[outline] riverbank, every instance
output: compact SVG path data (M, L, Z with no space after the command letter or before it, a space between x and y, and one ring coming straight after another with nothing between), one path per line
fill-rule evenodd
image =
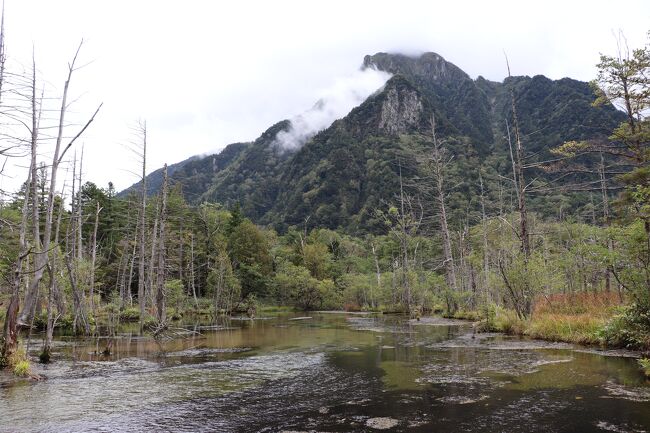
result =
M624 304L617 293L586 294L582 293L569 295L555 295L542 298L537 301L530 317L521 319L514 310L493 306L482 311L470 310L460 310L449 317L477 322L478 330L486 332L499 332L510 335L519 335L541 340L603 347L609 349L628 349L647 354L650 350L650 328L644 322L643 314L636 311L634 306Z

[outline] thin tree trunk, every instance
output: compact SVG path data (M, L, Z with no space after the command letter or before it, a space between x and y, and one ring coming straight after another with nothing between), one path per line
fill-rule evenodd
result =
M482 227L483 229L483 259L484 289L486 308L490 302L489 273L488 244L488 236L487 229L488 231L487 218L485 208L485 197L482 176L480 169L479 171L479 178L481 194Z
M198 301L196 292L195 281L194 258L194 234L190 233L191 242L190 247L191 260L190 261L190 268L191 288L193 297L196 309L198 309Z
M149 258L150 262L148 270L147 283L146 289L147 291L146 297L149 298L149 302L152 307L155 305L154 293L153 289L155 285L154 277L154 273L156 261L156 252L158 229L158 215L156 215L154 221L154 225L152 233L151 246L151 253Z
M36 98L36 70L35 61L33 58L32 91L31 99L32 111L31 148L31 172L32 218L32 234L35 252L34 259L34 272L32 277L28 284L24 300L24 308L18 319L18 326L25 326L32 321L32 314L37 298L38 285L43 275L46 250L41 244L39 207L40 208L38 197L38 175L36 158L37 154L38 128L38 118Z
M54 237L54 245L56 249L53 253L48 270L50 278L50 282L48 294L46 336L43 349L40 358L42 363L46 363L50 362L51 352L51 347L53 339L53 331L59 316L63 313L59 307L55 318L53 312L53 302L60 297L58 283L56 276L58 269L59 240L60 228L63 211L64 198L59 206ZM63 188L65 191L65 182Z
M80 264L83 259L82 237L83 223L83 217L82 194L82 181L83 159L84 155L83 148L82 146L80 161L79 166L78 180L77 203L77 234L76 232L77 238L76 244L77 252L77 259ZM82 291L83 294L83 288Z
M135 264L136 250L137 245L138 244L134 243L133 248L131 255L131 260L129 268L129 272L128 283L126 287L125 293L125 297L124 302L126 303L128 297L128 302L131 307L132 305L132 287L133 273L133 269Z
M379 265L379 263L374 242L371 242L371 247L372 251L376 270L377 288L378 292L381 291L381 273ZM371 295L371 304L374 309L376 307L375 303L374 296Z
M166 163L163 168L163 179L161 195L161 200L159 220L158 253L157 288L156 302L157 310L157 317L160 324L166 323L166 308L165 289L166 261L165 242L167 195L168 181Z
M99 215L102 209L98 201L96 204L95 220L94 224L92 242L90 278L89 285L89 290L91 306L91 310L94 318L96 319L95 303L94 299L95 271L96 263L97 241L97 235L99 220Z
M405 203L402 178L401 165L401 161L399 164L400 200L401 212L400 216L401 223L401 234L402 264L402 283L405 290L405 301L407 310L410 311L411 301L410 285L408 275L409 265L408 260L408 240L406 228Z
M511 86L510 91L514 130L516 143L515 154L515 170L516 186L518 194L518 208L520 215L520 230L521 250L524 254L524 257L527 263L530 253L530 243L528 227L527 213L525 195L526 184L523 169L523 149L519 127L514 94L514 90ZM508 63L508 75L510 78L510 68Z
M4 343L0 353L0 358L6 360L15 352L17 345L17 341L18 315L20 299L20 290L23 266L23 262L29 253L27 246L26 237L29 209L29 191L30 182L33 182L31 166L26 183L25 195L23 203L20 229L19 236L19 254L13 269L12 291L12 295L9 303L7 309L3 331Z
M140 328L142 329L144 325L146 302L145 259L145 244L146 222L146 197L147 193L146 186L146 159L147 133L146 122L141 124L142 142L142 183L139 225L139 269L138 292L138 298L140 314Z
M456 276L453 258L451 242L447 219L445 201L444 181L443 166L444 162L442 153L437 140L435 128L435 117L432 115L431 123L433 142L433 152L432 159L435 179L434 180L439 212L439 219L443 248L443 256L446 282L449 289L453 291L457 291L456 282Z
M605 227L609 227L610 225L609 205L608 190L605 175L605 167L603 155L601 151L600 156L600 163L599 170L603 208L603 219ZM611 291L611 266L608 265L605 272L605 288L608 293ZM607 237L607 245L610 256L613 252L613 242L609 234Z
M54 206L54 198L56 186L58 168L66 152L83 133L92 122L101 108L101 104L86 124L68 143L62 151L61 146L64 134L65 118L67 107L67 96L72 74L75 69L75 64L81 45L80 44L71 63L68 67L68 74L64 86L59 116L58 131L52 161L49 190L47 200L47 209L45 217L44 232L42 245L35 257L35 265L34 274L25 296L25 308L19 319L19 323L27 324L33 319L33 313L38 296L38 287L49 259L49 253L52 230L52 225ZM35 74L35 62L33 59L32 98L32 138L37 137L37 130L35 94L36 83ZM36 243L40 237L38 207L38 200L34 199L35 206L34 213L34 237ZM36 167L34 163L32 175L36 180ZM36 195L36 183L34 182L34 195Z

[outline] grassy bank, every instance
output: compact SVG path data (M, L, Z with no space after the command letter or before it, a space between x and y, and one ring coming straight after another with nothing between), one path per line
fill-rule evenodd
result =
M568 295L558 294L537 299L531 316L525 319L519 318L514 310L493 306L484 311L460 310L449 317L479 322L481 330L491 332L500 332L512 335L523 335L538 339L549 341L601 346L611 348L626 348L636 350L650 350L650 329L644 321L643 315L635 311L633 306L624 306L617 293L582 293Z

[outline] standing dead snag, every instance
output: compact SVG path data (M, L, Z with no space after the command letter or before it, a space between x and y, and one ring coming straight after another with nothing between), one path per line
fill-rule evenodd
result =
M99 215L102 209L98 201L96 204L95 220L94 224L92 242L90 278L89 287L89 293L90 297L91 309L93 316L96 320L95 304L94 299L95 271L96 262L97 244L97 236L99 221Z
M520 233L521 249L526 260L530 257L530 238L528 228L528 224L525 194L526 187L523 169L523 149L519 127L515 101L514 89L512 86L510 90L512 114L513 118L513 123L516 145L515 149L514 168L515 185L517 190L518 208L520 215ZM506 60L508 71L508 77L511 77L509 62L506 56Z
M485 209L485 197L484 188L481 170L479 168L479 179L481 195L482 226L483 236L483 266L484 282L483 280L486 306L490 304L489 272L488 247L488 230L487 217Z
M54 206L54 198L55 194L58 168L66 152L85 131L94 120L102 105L101 103L96 111L76 135L70 140L66 146L62 149L64 134L66 112L68 107L67 98L69 87L77 58L82 45L83 41L77 49L72 61L68 66L68 74L64 86L59 115L56 142L52 160L49 190L47 196L47 206L42 241L34 260L34 273L25 295L25 306L19 318L19 324L25 326L32 321L33 314L38 296L38 287L49 261L50 248L52 233ZM33 224L34 238L39 240L40 230L40 217L38 213L38 197L33 197L35 207L33 211L34 219ZM35 90L32 92L33 122L32 128L37 131L38 127L35 112ZM35 183L36 175L36 167L32 167L32 172L34 196L37 196ZM35 89L35 71L32 86ZM33 131L32 136L38 133Z
M436 134L435 125L435 118L432 114L431 123L433 146L431 161L434 176L435 198L438 203L440 228L443 246L443 257L444 263L446 284L450 290L456 291L456 277L452 251L451 240L448 225L445 202L444 175L444 152L439 145Z
M140 314L140 328L142 329L144 325L144 321L146 304L146 296L145 263L146 258L145 255L146 211L146 158L147 136L147 132L146 121L139 125L140 132L142 136L142 184L139 223L139 263L138 294L138 298Z
M26 239L26 233L28 220L29 196L30 191L29 187L31 179L31 169L27 178L25 194L23 202L19 239L19 254L13 270L12 291L12 295L9 303L7 309L3 331L3 346L0 350L0 359L5 360L9 358L15 351L17 344L17 319L20 300L20 289L22 278L22 274L23 262L29 254Z
M167 201L168 186L167 163L163 168L163 180L160 198L159 226L158 243L158 259L157 288L156 301L157 317L159 324L164 324L166 320L165 286L166 264L165 237L166 223Z

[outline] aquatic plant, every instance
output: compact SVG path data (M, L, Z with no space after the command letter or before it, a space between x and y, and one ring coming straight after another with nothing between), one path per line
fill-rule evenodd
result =
M26 377L30 375L30 365L28 361L24 360L23 360L21 361L20 361L14 366L13 371L16 376L21 377Z
M650 378L650 358L642 358L637 360L645 376Z

